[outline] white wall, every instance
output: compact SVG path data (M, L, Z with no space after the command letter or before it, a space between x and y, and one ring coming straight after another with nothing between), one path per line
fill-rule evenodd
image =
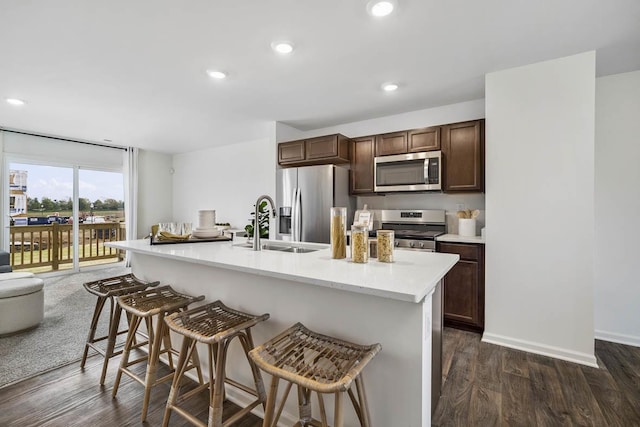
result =
M594 205L595 51L578 55L488 74L486 81L486 214L491 226L487 228L486 265L486 325L483 340L524 350L595 366L593 297Z
M138 238L141 238L149 234L151 225L160 222L172 220L172 200L173 196L172 173L172 155L145 150L139 150L138 169L138 209L137 228Z
M229 222L233 228L242 228L249 223L256 199L264 193L275 199L275 170L276 162L275 123L271 133L263 139L237 144L216 147L206 150L174 155L173 164L175 171L173 178L173 220L192 222L197 228L198 210L205 209L216 209L216 222Z
M640 257L640 228L637 224L640 210L640 146L637 125L640 118L640 71L598 78L596 82L595 209L595 326L596 338L640 346L640 290L636 265Z
M349 137L357 137L431 126L485 118L485 107L483 99L479 99L440 107L420 110L362 121L343 124L311 131L305 132L302 137L308 137L326 135L334 133L341 133Z

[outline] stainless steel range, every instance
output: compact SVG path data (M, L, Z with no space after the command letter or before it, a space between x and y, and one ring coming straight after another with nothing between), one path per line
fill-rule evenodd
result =
M395 238L395 245L397 249L402 249L435 252L436 247L435 242L436 237L446 233L445 210L379 210L379 215L374 224L374 228L381 229L394 230ZM375 231L371 234L375 237Z

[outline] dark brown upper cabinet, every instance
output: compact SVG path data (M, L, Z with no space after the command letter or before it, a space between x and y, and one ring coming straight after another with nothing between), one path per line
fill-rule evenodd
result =
M305 160L305 145L304 141L292 141L278 144L278 160L279 164L287 164L300 162Z
M374 162L375 142L376 136L368 136L359 138L353 139L351 161L350 188L350 194L374 194Z
M381 156L407 153L407 137L408 133L406 131L402 132L397 132L378 135L376 136L375 147L375 156Z
M350 146L351 140L345 136L340 134L335 134L326 136L318 137L295 141L285 142L278 144L278 163L282 166L288 167L293 166L301 166L321 164L338 164L350 162Z
M440 135L440 126L436 126L425 128L412 130L408 131L408 139L407 152L419 152L440 150L441 146Z
M442 141L444 192L484 192L484 120L473 121L458 123L442 126Z

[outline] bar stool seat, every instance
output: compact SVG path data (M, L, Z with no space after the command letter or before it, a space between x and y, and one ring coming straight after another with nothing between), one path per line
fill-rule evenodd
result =
M272 427L276 426L293 383L297 385L300 421L295 426L328 426L323 394L331 393L335 394L334 427L343 426L343 394L347 391L362 427L370 426L370 417L365 392L362 371L367 364L381 349L380 343L367 346L355 344L311 331L299 322L281 334L252 350L249 354L259 368L272 376L271 384L266 406L263 427ZM316 392L322 420L313 419L311 412L311 392ZM276 404L278 385L281 378L289 382L277 411ZM356 386L357 396L351 388L354 381Z
M163 382L172 380L174 376L174 370L173 355L178 353L172 348L169 331L164 320L166 315L185 310L191 303L204 300L204 296L194 297L176 292L168 285L118 297L118 305L131 316L131 322L117 375L115 381L112 396L116 397L120 381L123 373L142 384L145 388L141 418L142 422L146 420L151 390L155 386ZM161 354L167 354L170 369L172 373L157 379L158 366ZM140 343L135 342L136 333L143 319L147 327L148 340ZM192 354L192 364L186 367L186 370L196 369L200 383L203 382L197 351ZM141 357L130 362L129 359L131 350L143 347L148 345L148 353ZM140 377L130 370L129 367L143 362L147 363L145 378ZM157 316L156 325L154 328L152 316ZM164 350L161 349L164 343Z
M104 357L103 367L99 385L104 385L109 359L122 353L122 349L115 351L117 336L128 332L128 329L119 331L122 308L114 301L114 297L132 293L146 289L149 287L157 286L159 282L148 282L140 280L132 274L127 274L84 283L83 285L87 291L97 296L97 300L81 362L81 368L84 368L90 347ZM95 338L98 322L107 299L110 303L109 325L107 335ZM107 339L106 350L95 344Z
M171 315L164 319L171 330L184 336L179 359L164 415L163 426L168 426L172 410L176 412L196 426L218 427L231 425L251 411L255 406L266 403L266 395L260 372L247 354L254 346L250 328L269 318L269 314L255 316L229 308L219 301ZM209 369L209 381L180 396L180 386L190 356L194 350L197 342L208 345ZM228 346L237 337L242 346L253 375L255 390L225 376L225 369ZM250 404L222 423L225 382L257 397ZM203 423L179 405L191 397L208 388L210 392L208 423Z

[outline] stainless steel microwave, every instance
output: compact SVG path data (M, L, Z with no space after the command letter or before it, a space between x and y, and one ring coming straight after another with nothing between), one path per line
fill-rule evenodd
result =
M376 157L374 158L374 191L379 192L412 191L442 190L442 156L441 151L424 152Z

